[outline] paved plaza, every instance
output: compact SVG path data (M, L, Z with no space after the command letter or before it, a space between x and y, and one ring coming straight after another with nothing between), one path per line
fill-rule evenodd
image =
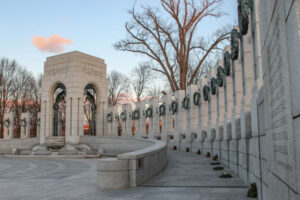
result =
M66 200L71 199L124 199L128 200L143 199L156 199L173 200L177 199L202 200L227 200L231 199L238 200L246 199L247 186L243 183L241 179L235 176L231 179L221 179L217 177L223 172L212 171L211 160L193 153L189 153L174 151L169 151L168 156L169 161L167 169L159 176L139 187L130 189L101 191L96 188L96 180L97 176L96 171L97 164L96 159L52 159L18 158L0 157L0 199L5 200L62 199Z

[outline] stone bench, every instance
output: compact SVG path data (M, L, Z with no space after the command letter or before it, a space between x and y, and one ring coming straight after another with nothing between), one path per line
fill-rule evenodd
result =
M114 189L130 187L135 187L145 182L158 175L162 171L166 168L167 164L167 144L162 141L148 140L154 144L149 147L143 149L127 153L117 155L117 158L107 158L99 159L98 162L97 174L98 176L97 180L97 184L100 189Z

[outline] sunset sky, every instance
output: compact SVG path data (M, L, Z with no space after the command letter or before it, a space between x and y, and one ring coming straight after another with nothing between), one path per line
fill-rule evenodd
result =
M107 65L108 71L114 70L118 70L124 73L129 74L132 68L138 65L138 63L146 58L129 53L116 51L112 45L126 36L124 25L129 18L127 11L133 7L134 0L63 0L40 1L34 0L1 0L0 5L1 9L0 16L1 27L0 36L0 57L6 57L10 59L16 59L18 63L30 70L36 75L43 72L43 64L46 57L69 51L78 50L104 59ZM219 27L226 24L233 24L237 22L236 0L224 0L222 8L228 14L215 22L209 21L203 23L201 34L208 35L212 33ZM145 2L149 5L159 6L159 0L136 0L137 8L141 2Z

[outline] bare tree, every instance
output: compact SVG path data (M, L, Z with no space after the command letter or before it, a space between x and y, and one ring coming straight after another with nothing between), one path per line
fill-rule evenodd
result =
M19 137L20 133L20 123L21 113L24 112L29 112L34 103L34 92L36 89L36 81L32 74L24 68L20 67L18 67L18 68L15 75L11 89L10 95L11 105L9 109L10 111L14 113L15 121L14 121L16 128L16 133L15 137Z
M127 93L129 90L130 86L130 82L127 76L126 75L116 71L111 71L108 77L108 96L109 94L108 101L108 105L111 106L116 105L118 102L119 98L122 93Z
M209 55L220 49L219 44L223 41L229 38L229 32L222 30L218 31L212 36L208 40L203 38L196 38L199 23L208 17L218 18L223 15L219 11L219 7L222 0L161 0L162 12L153 8L143 6L143 13L136 13L134 8L129 12L133 20L126 23L125 27L128 34L127 38L115 44L115 48L122 51L127 51L145 55L158 64L152 69L163 74L167 79L173 92L180 89L185 89L187 84L191 84L198 75L201 67ZM187 77L189 66L191 65L190 60L192 56L198 57L197 63L194 63L193 72L187 81ZM179 74L179 78L176 78L176 73Z
M140 65L133 70L132 77L132 85L137 98L137 101L140 102L142 96L149 87L151 82L151 80L153 77L152 71L151 68L151 64L147 63L141 63Z
M152 87L149 88L147 92L147 95L150 97L160 98L164 92L164 94L166 94L165 91L163 91L159 85L153 84Z
M6 58L2 58L0 62L0 116L1 134L1 138L3 133L4 113L13 112L15 116L16 131L17 137L20 132L20 116L22 112L31 112L35 109L37 113L40 108L39 100L40 96L38 89L37 82L30 72L23 68L14 61L10 61Z
M0 62L0 119L1 131L0 136L3 137L4 123L4 115L7 109L11 88L13 84L15 75L17 70L17 63L13 60L14 61L10 61L6 58L2 58Z

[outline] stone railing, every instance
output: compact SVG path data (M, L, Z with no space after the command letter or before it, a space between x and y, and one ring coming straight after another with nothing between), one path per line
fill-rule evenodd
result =
M108 156L116 156L119 154L121 154L139 150L147 148L153 145L153 141L149 140L141 139L131 137L127 137L105 136L107 137L99 136L81 136L80 139L80 144L86 144L95 152L102 148L103 152L103 155Z
M97 171L98 175L98 180L97 184L99 188L104 189L113 189L129 187L134 187L138 186L156 176L167 167L167 146L165 142L152 140L147 141L151 141L152 145L147 148L131 152L117 155L117 158L106 158L98 160L98 167Z
M31 150L34 146L39 144L39 139L37 138L31 138L19 139L15 138L17 139L4 140L0 140L0 154L11 154L13 149L24 150Z

